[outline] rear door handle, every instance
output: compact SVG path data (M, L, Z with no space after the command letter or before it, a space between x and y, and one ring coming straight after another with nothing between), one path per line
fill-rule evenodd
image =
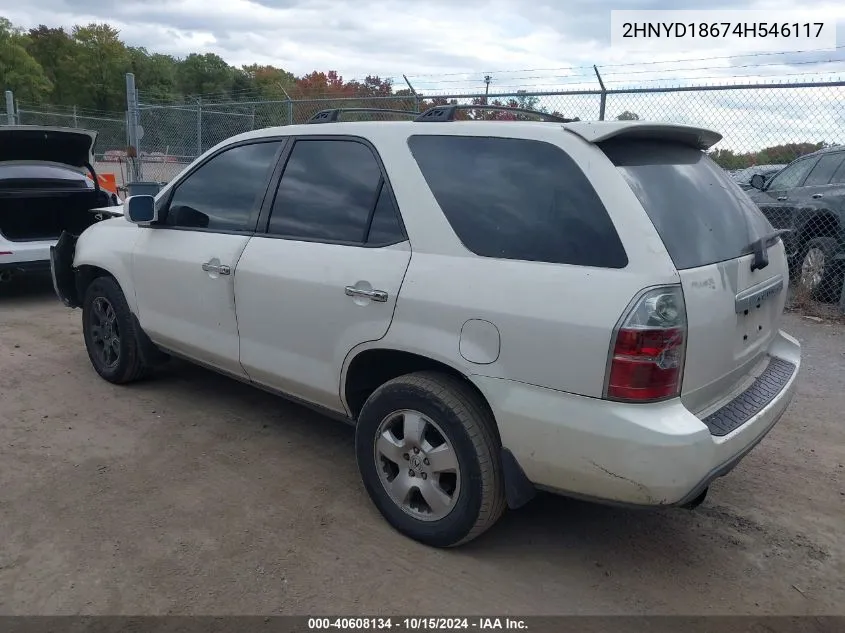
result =
M214 264L211 262L206 262L201 265L204 272L214 272L221 275L228 275L232 272L228 265L219 264Z
M815 193L817 194L812 194L812 198L815 199L819 199L823 198L823 194L819 193Z
M379 302L386 302L388 298L388 293L381 290L372 290L357 288L354 286L345 286L345 295L353 297L364 297Z
M787 196L777 197L778 202L779 201L785 201L787 200Z

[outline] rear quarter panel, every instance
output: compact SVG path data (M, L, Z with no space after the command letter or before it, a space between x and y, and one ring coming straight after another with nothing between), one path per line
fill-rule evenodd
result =
M389 332L378 346L409 351L447 362L465 373L517 380L545 387L595 397L602 396L612 331L631 300L644 287L676 283L680 279L652 223L617 170L598 148L559 127L533 124L506 129L499 123L495 135L551 142L566 151L587 175L612 218L628 255L627 268L607 269L478 257L461 244L439 207L407 146L407 134L371 138L384 160L414 250ZM500 335L500 352L495 362L482 364L467 361L460 353L461 328L470 318L493 322ZM489 135L490 127L480 123L461 126L446 124L426 124L426 129L438 134Z

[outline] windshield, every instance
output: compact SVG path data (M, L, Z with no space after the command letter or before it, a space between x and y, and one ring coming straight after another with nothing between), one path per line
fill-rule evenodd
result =
M624 139L605 143L602 148L622 174L648 214L664 243L678 270L694 268L732 259L751 253L754 242L769 235L773 230L767 219L737 183L702 151L676 143Z

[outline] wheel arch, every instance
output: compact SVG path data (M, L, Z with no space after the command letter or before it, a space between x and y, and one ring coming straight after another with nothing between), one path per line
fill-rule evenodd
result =
M820 237L838 237L842 228L842 224L840 214L828 209L820 209L809 212L802 220L798 232L800 245L804 245L812 239Z
M367 398L380 386L393 378L421 371L435 371L450 375L463 381L479 398L495 422L495 416L489 401L465 371L444 360L415 352L391 347L369 347L350 354L347 359L341 380L341 397L353 420L357 418ZM498 422L494 431L499 436Z

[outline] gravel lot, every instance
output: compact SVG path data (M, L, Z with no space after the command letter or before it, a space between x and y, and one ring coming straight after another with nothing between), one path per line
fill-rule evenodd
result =
M0 613L7 614L433 614L845 614L845 326L787 315L784 327L803 342L804 362L798 395L782 421L733 473L715 484L705 504L696 510L625 511L542 495L469 546L448 552L428 549L394 533L369 504L355 468L352 429L275 397L178 361L152 379L129 387L112 386L95 376L80 337L80 312L67 309L54 298L48 280L0 287Z

